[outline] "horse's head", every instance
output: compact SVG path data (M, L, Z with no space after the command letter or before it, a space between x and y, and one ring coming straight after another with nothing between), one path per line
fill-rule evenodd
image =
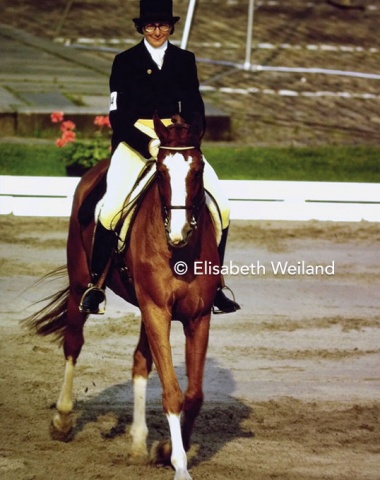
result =
M173 247L182 247L186 245L191 234L197 227L198 218L205 199L203 185L203 175L204 163L202 154L200 150L200 143L203 132L203 126L197 123L192 126L186 124L181 117L177 115L172 118L173 124L167 127L163 124L156 114L154 120L155 130L161 143L157 160L157 178L162 204L163 217L168 243Z

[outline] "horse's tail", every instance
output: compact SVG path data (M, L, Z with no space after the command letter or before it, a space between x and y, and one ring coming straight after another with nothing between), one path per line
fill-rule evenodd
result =
M55 340L60 341L62 340L67 324L67 304L70 288L68 285L65 288L37 302L37 303L48 302L43 308L23 320L22 319L22 324L31 330L35 331L38 335L46 336L51 334L55 334ZM62 276L67 274L67 268L64 266L57 269L45 276L42 280L52 277Z

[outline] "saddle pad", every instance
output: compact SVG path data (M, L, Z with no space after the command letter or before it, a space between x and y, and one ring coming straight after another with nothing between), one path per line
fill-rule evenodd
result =
M152 138L157 138L157 135L154 128L154 123L152 119L140 119L135 122L134 126L147 135ZM172 123L171 119L161 119L161 121L166 127L172 124Z
M119 237L118 247L121 252L125 247L136 209L140 203L141 196L147 189L154 178L156 171L156 166L154 161L147 162L146 167L141 169L141 164L137 157L132 157L127 161L132 162L137 162L137 169L131 169L131 171L140 171L139 175L136 175L137 178L130 178L128 179L127 194L124 202L124 206L122 216L122 226L118 225L117 229ZM206 203L211 215L215 230L217 244L219 245L221 238L223 225L222 224L222 218L219 207L213 196L206 191ZM103 203L103 197L98 203L95 210L95 219L98 220ZM128 188L132 188L129 192Z

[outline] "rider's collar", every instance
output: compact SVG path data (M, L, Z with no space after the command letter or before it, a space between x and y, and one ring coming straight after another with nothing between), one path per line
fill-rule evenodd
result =
M149 44L147 40L144 37L144 42L145 46L155 62L158 66L160 68L162 67L163 59L166 50L168 46L168 41L165 41L165 43L159 47L155 48Z

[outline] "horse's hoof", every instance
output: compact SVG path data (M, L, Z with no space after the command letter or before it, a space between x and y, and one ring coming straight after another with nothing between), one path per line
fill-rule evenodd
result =
M130 452L128 455L127 460L127 464L131 466L136 465L145 465L149 464L150 461L148 453L138 452Z
M170 440L163 440L159 442L155 442L152 446L150 460L151 458L151 462L157 465L165 465L163 466L171 465L171 460L172 448Z
M70 442L73 438L73 433L71 429L69 432L63 432L57 429L52 421L50 425L50 435L52 439L52 440L56 441L65 442Z
M138 443L132 443L128 453L127 462L130 465L144 465L148 464L150 460L149 457L148 451L145 440L144 442Z
M53 419L50 425L50 434L52 439L58 441L64 442L68 442L72 440L73 436L73 428L72 430L73 424L71 418L65 418L65 421L62 422L62 418L58 413Z
M192 478L186 469L182 471L177 471L175 475L174 480L192 480Z

